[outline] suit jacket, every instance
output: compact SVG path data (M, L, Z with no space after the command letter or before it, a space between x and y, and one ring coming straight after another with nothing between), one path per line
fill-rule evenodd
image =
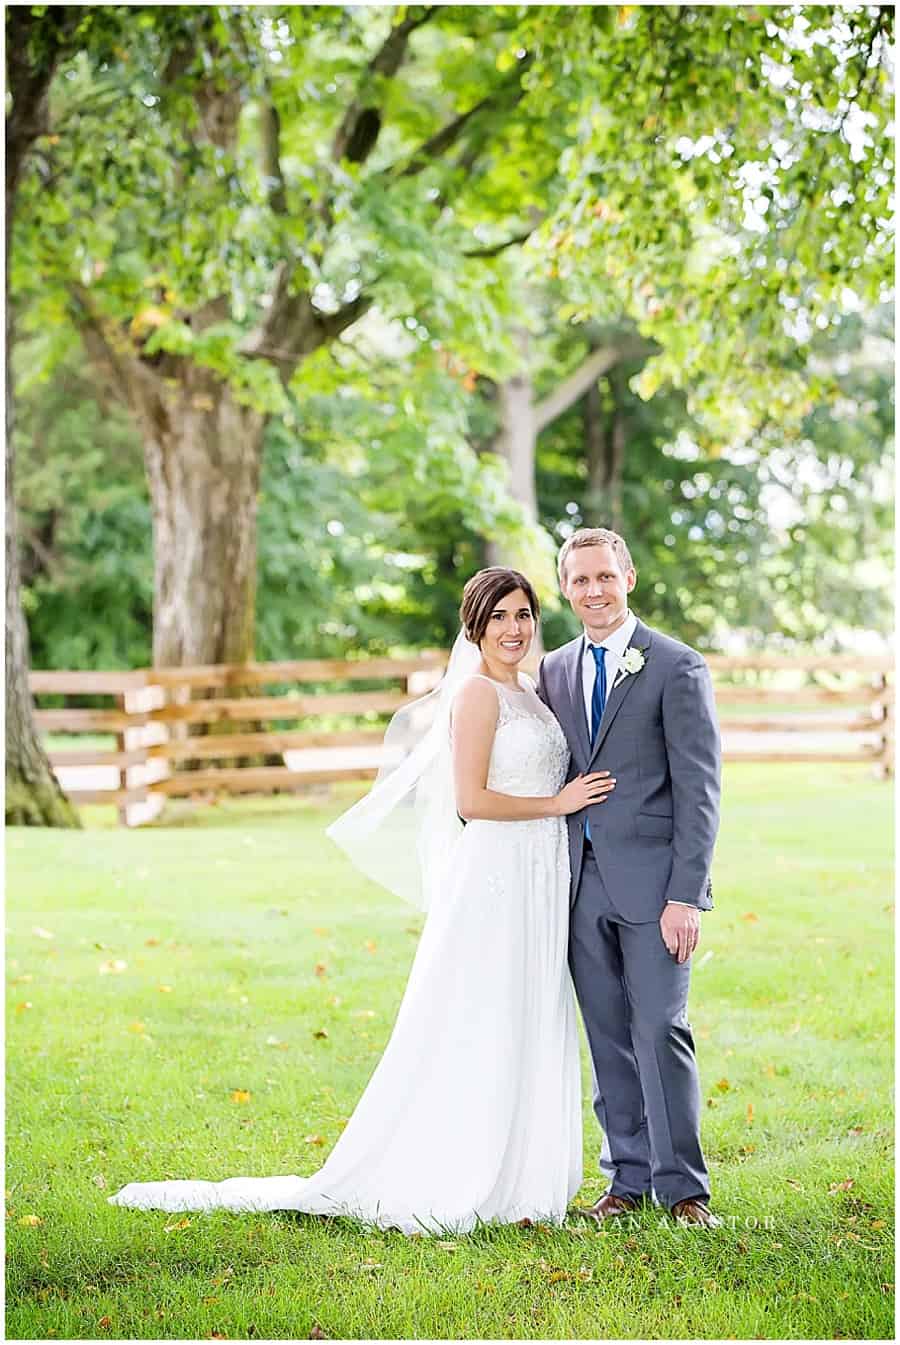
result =
M577 894L583 860L585 817L589 817L593 852L611 903L625 920L637 923L658 919L667 900L686 901L704 911L713 908L710 872L719 819L721 760L720 739L710 676L702 656L691 648L638 622L629 647L643 650L645 663L639 672L619 676L609 691L597 738L591 745L582 685L583 636L544 656L539 671L538 692L562 725L572 753L569 777L605 769L615 775L618 784L605 801L568 817L573 903Z

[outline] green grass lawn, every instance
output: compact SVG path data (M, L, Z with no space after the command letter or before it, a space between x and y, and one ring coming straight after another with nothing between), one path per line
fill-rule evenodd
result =
M727 769L722 833L714 876L716 910L705 917L693 975L691 1011L705 1101L703 1136L722 1230L682 1230L658 1212L600 1230L573 1212L565 1228L487 1228L453 1241L421 1239L291 1215L168 1215L111 1208L104 1198L129 1179L311 1173L335 1141L388 1037L422 921L413 911L357 877L321 833L352 792L318 803L289 798L234 801L203 811L184 806L168 823L130 832L111 828L112 810L90 810L84 832L8 832L7 1335L12 1338L307 1338L315 1328L334 1338L893 1338L891 789L858 767L733 765ZM588 1205L603 1191L585 1072L586 1179L578 1201Z

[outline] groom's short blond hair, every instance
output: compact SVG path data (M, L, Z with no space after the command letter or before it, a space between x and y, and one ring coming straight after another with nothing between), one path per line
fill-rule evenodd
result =
M558 571L560 586L564 589L566 560L571 551L580 548L601 545L610 545L624 573L635 568L628 547L623 537L610 529L602 528L582 528L573 533L564 543L558 554Z

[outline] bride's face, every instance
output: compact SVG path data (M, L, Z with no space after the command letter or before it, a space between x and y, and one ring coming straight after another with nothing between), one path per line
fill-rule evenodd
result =
M526 594L520 589L515 589L505 597L497 601L492 610L485 633L479 645L484 657L506 666L516 666L527 654L534 635L534 617Z

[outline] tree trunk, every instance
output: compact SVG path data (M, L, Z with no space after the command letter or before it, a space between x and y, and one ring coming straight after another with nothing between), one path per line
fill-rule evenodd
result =
M626 446L626 423L621 401L621 388L618 380L611 375L608 381L612 400L610 405L599 384L592 385L584 400L584 425L588 479L583 513L585 526L607 527L621 533L623 525L622 481Z
M530 373L524 370L497 386L497 401L500 417L500 428L490 448L505 460L509 470L511 495L524 509L530 521L537 522L537 504L535 484L535 456L537 435L533 404L533 392ZM488 540L486 544L486 560L488 565L510 564L510 555L502 542Z
M18 534L15 498L15 469L13 436L14 402L11 372L11 354L14 338L13 304L9 289L10 257L17 191L32 143L46 130L47 94L52 77L68 40L84 12L82 7L71 7L68 13L54 10L51 15L33 14L29 8L7 14L7 82L11 103L6 122L6 178L4 271L6 304L5 323L6 494L5 581L6 726L5 815L7 824L80 827L79 816L60 788L42 746L34 717L34 703L28 683L30 656L28 632L21 604ZM37 30L44 64L30 64L30 43Z
M153 661L157 666L246 662L254 658L257 506L264 416L237 403L229 387L202 369L187 365L177 390L168 398L165 419L150 424L143 418L145 458L152 501L155 559Z
M34 703L28 683L30 660L28 632L21 604L18 537L14 487L13 406L10 360L12 337L11 306L8 302L6 313L6 599L6 711L5 816L8 825L79 827L80 823L77 813L60 788L41 743L34 717Z

